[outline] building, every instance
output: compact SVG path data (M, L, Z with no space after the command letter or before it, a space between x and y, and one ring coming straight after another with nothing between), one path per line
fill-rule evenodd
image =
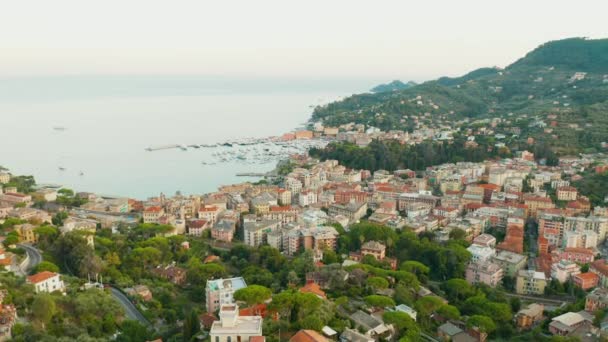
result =
M349 219L349 223L353 223L359 220L367 214L367 202L359 203L352 201L350 203L344 204L335 203L329 206L329 214L333 216L341 215Z
M471 244L467 249L471 254L472 255L471 262L475 263L480 262L485 262L489 260L496 255L496 252L494 248L482 246L475 244Z
M134 287L125 289L125 292L131 296L137 296L141 297L144 301L149 301L153 299L153 297L152 293L146 285L135 285Z
M530 216L536 216L538 210L545 209L550 209L555 208L555 205L551 199L551 198L546 197L532 196L524 198L524 202L528 208Z
M9 173L4 172L0 172L0 184L6 184L10 182L11 176Z
M88 245L94 248L94 238L97 227L97 223L93 220L81 219L70 217L63 221L63 226L59 228L60 232L63 234L74 231L78 231L83 232L86 239Z
M278 192L278 204L282 206L291 205L292 199L292 192L286 189L279 189Z
M236 222L231 220L219 220L211 229L211 237L216 240L227 242L231 242L234 236L234 233L236 229Z
M173 283L177 285L183 285L186 281L186 270L180 267L178 267L173 265L169 265L164 267L159 266L152 271L155 275L168 280Z
M594 273L598 275L599 279L599 281L598 285L605 288L608 288L608 264L606 260L604 259L599 259L594 261L594 262L590 264L589 271Z
M590 272L586 272L584 273L580 273L574 276L573 277L573 281L574 285L586 291L597 286L599 282L599 277L597 274Z
M258 342L261 337L263 342L262 325L263 320L261 316L240 316L238 306L235 304L230 304L228 305L222 305L219 312L219 321L215 321L212 325L210 331L210 342Z
M12 329L18 318L16 308L14 304L3 304L5 298L8 293L8 290L0 290L0 341L6 341L11 339L12 335Z
M480 262L482 263L471 262L467 267L465 277L468 283L472 284L483 283L489 286L494 287L501 283L504 275L504 272L502 267L495 263L489 262Z
M203 219L193 219L195 220L191 220L187 221L188 235L193 236L199 237L203 235L203 232L209 228L209 223L207 220Z
M33 285L36 293L46 292L50 293L56 291L65 292L65 287L63 282L59 274L52 272L44 271L27 277L27 282Z
M261 221L244 222L244 243L250 246L255 247L262 245L267 243L267 238L269 233L273 232L279 229L280 221L272 220L259 220Z
M223 305L235 304L233 294L238 290L247 287L247 285L242 277L234 277L236 278L222 279L208 280L206 286L206 304L207 312L212 313L218 310Z
M527 261L527 257L523 255L514 253L507 251L500 251L493 257L492 261L500 266L504 271L504 276L514 277L519 270L523 269Z
M198 211L198 218L204 220L205 220L211 224L211 225L215 224L216 221L219 215L223 210L222 208L214 205L204 205L206 206L200 208Z
M558 262L553 264L551 270L551 278L556 280L560 282L560 283L564 283L570 280L574 276L580 274L580 267L574 262L566 260L561 260Z
M561 186L563 187L558 187L556 191L557 199L560 201L574 201L577 199L578 193L577 189L573 187L569 186Z
M38 234L35 233L35 226L31 224L28 223L14 226L14 229L17 233L19 237L19 241L21 242L30 243L36 243L38 240Z
M306 330L302 329L290 338L289 342L330 342L330 340L325 337L317 332L313 330Z
M32 198L30 195L26 195L21 193L13 192L6 192L2 194L0 194L0 204L5 203L13 206L18 204L25 203L23 204L28 205L32 202Z
M159 206L153 206L146 208L143 212L143 222L146 223L156 223L156 224L160 223L161 218L165 213L163 208Z
M357 330L346 328L340 336L339 342L375 342L375 339L369 336L363 334L357 331Z
M474 238L472 244L473 244L486 247L495 247L497 241L495 237L489 234L481 234Z
M306 207L314 204L317 203L317 193L311 190L302 190L298 195L298 204L303 207Z
M531 270L521 270L517 273L516 282L516 293L520 294L531 295L543 295L547 282L544 272L538 272Z
M326 299L327 298L326 294L321 288L318 284L312 281L307 281L307 283L302 287L298 290L302 293L311 293L322 299Z
M585 310L592 313L598 310L604 309L608 307L608 289L604 288L596 288L588 294L587 293L585 305Z
M395 307L395 311L405 313L409 316L415 321L417 320L417 311L410 307L404 304L400 304Z
M12 259L11 255L7 255L5 251L5 250L0 248L0 271L8 271L10 268L12 263Z
M386 246L376 241L366 241L361 247L361 252L362 256L368 255L372 255L373 256L378 260L383 260L386 256L385 251L386 253Z
M584 324L593 322L593 316L585 311L581 311L579 312L568 312L562 315L553 318L549 326L549 331L554 335L564 336L569 334Z
M527 329L532 328L536 324L542 321L544 317L543 318L544 304L532 303L528 307L517 312L515 318L516 324L519 329Z

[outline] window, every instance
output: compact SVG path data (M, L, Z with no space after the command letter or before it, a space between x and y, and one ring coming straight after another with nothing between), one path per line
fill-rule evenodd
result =
M231 336L228 336L227 338L227 342L232 342Z
M215 342L220 342L219 336L216 336L215 338Z

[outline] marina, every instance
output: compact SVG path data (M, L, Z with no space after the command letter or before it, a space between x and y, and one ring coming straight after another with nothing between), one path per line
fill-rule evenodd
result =
M293 154L303 153L307 151L311 148L322 148L326 146L330 140L317 138L311 139L303 139L285 140L278 137L268 137L264 138L247 138L226 140L211 144L172 144L146 148L145 150L150 152L163 150L176 149L187 151L206 150L211 152L210 156L201 162L202 165L213 165L234 162L245 164L265 164L278 161L287 157ZM255 173L255 175L243 174L239 174L239 176L247 176L262 177L267 175Z

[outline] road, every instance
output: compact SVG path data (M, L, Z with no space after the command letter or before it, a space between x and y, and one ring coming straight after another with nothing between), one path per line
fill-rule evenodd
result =
M28 244L18 244L17 246L24 249L25 250L28 257L28 260L26 264L21 267L22 272L26 273L27 274L28 273L35 267L42 262L43 259L41 253L34 247Z
M111 294L119 303L124 309L129 319L136 320L148 327L150 323L148 321L143 315L123 293L114 287L110 287Z
M545 296L541 296L523 295L512 293L505 293L504 295L508 297L515 297L526 300L538 302L546 304L559 305L563 303L574 303L576 299L569 297L549 298Z

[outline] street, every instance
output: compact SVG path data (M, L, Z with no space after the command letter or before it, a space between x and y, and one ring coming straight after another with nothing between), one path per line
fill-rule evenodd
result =
M25 274L29 273L32 269L42 262L42 256L40 252L34 247L28 244L17 244L18 247L22 248L26 251L27 257L27 261L25 265L21 265L21 271Z
M139 322L144 325L148 327L149 323L143 315L123 293L114 287L110 287L111 294L119 303L123 308L129 319L140 321Z

